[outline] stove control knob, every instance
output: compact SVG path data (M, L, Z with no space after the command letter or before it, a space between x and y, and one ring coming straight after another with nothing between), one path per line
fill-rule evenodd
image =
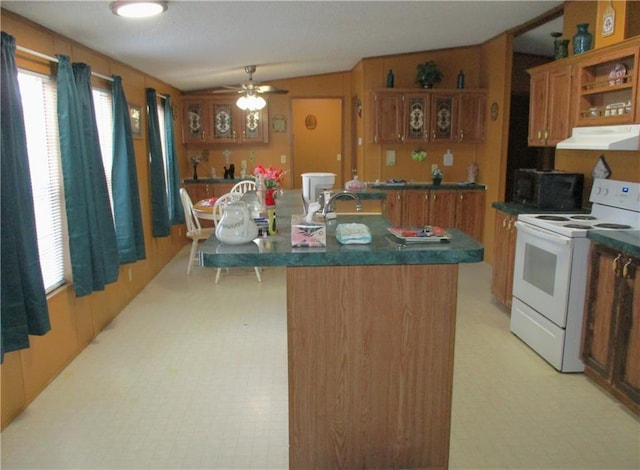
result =
M599 195L600 194L602 190L600 186L596 186L594 189L596 195Z
M605 195L603 196L607 196L609 192L608 188L604 188L603 194Z

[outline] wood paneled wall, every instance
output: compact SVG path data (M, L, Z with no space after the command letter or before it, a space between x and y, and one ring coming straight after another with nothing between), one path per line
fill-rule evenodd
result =
M118 281L107 286L103 292L97 292L85 297L77 298L71 286L62 287L47 297L52 330L44 336L31 336L31 348L6 354L0 369L2 386L1 393L1 423L3 428L28 406L37 396L85 347L89 346L95 338L175 255L184 245L186 241L184 226L174 226L168 238L153 238L151 234L151 212L146 140L142 138L134 141L140 189L147 259L135 263L122 266ZM153 87L160 93L177 97L180 92L164 83L11 13L1 10L0 15L3 31L14 36L18 45L52 56L59 53L67 55L75 62L84 62L91 66L92 71L109 76L113 74L121 76L128 101L145 107L145 87ZM47 61L20 52L16 54L18 66L43 73L49 73L50 65ZM186 160L183 149L178 148L179 158ZM104 80L98 80L95 85L109 86ZM146 120L143 124L143 138L146 134ZM175 128L179 136L179 127Z

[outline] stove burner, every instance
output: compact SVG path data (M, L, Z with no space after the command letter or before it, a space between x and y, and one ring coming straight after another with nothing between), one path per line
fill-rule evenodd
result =
M576 216L571 216L571 219L576 220L596 220L597 218L597 217L590 215L574 215Z
M591 225L586 224L574 223L568 223L570 224L566 224L563 226L567 228L582 229L588 229L592 228Z
M536 216L536 219L552 221L568 221L570 220L566 217L562 216L548 215L538 215L540 216Z
M614 229L629 229L632 227L629 225L613 223L600 223L594 225L595 228Z

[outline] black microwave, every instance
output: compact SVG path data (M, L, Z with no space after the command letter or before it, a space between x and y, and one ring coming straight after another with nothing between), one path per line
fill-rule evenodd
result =
M533 169L517 169L515 175L513 201L524 205L540 209L553 210L569 210L580 209L582 206L584 175L580 173L571 173L559 171L545 171Z

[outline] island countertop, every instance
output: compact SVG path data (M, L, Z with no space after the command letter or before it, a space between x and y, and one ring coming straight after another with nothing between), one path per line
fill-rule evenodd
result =
M303 213L299 191L291 190L283 192L282 197L277 200L277 235L257 238L253 242L237 245L220 243L214 235L201 245L200 254L202 265L208 267L297 266L415 265L426 264L451 264L479 262L483 260L483 245L459 230L451 228L445 228L453 236L450 240L443 242L431 242L407 243L397 240L387 229L392 226L385 217L379 214L338 214L337 218L327 222L327 246L320 248L295 248L291 246L291 214ZM341 245L335 237L336 226L342 223L361 223L369 227L372 235L372 243L363 245Z

